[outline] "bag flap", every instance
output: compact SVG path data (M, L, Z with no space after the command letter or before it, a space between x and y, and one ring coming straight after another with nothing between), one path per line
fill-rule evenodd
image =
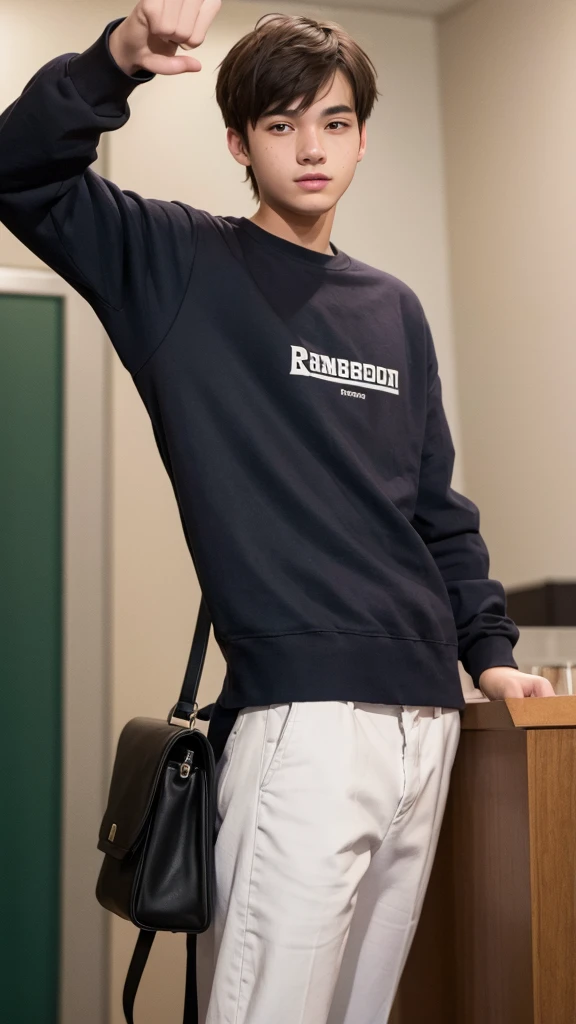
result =
M152 806L158 782L164 766L176 744L183 739L186 747L194 747L194 733L190 729L170 725L164 720L139 717L128 721L119 738L110 787L108 803L99 832L98 850L121 860L135 844L141 834Z

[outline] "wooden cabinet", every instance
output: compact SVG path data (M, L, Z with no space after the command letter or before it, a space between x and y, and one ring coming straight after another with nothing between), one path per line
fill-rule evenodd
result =
M419 926L400 985L390 1024L576 1024L576 696L471 703L464 712L460 745L452 773L451 788L435 863Z

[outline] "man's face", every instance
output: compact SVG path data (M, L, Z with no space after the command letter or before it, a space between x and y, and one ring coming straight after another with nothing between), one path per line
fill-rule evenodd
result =
M339 71L333 80L308 109L300 114L294 114L298 98L286 110L262 116L254 129L248 125L248 153L236 133L228 130L228 145L238 162L251 166L257 180L262 203L297 214L318 216L332 209L348 187L365 150L365 126L360 130L354 108L354 98L349 80Z

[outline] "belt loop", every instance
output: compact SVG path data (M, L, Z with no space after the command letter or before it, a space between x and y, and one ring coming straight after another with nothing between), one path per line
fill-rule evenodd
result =
M435 706L434 709L434 717L435 719L441 716L442 712L442 707L440 706Z

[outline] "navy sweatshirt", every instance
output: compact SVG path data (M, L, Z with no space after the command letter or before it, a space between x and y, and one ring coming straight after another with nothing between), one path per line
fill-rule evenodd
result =
M451 488L454 451L443 407L434 345L422 307L410 287L335 248L323 255L276 237L243 218L212 215L179 202L144 199L91 171L101 133L121 128L129 118L128 96L153 74L126 75L111 57L107 40L117 18L85 53L61 55L42 67L0 119L0 219L20 240L76 289L93 307L147 408L160 455L172 483L189 549L228 668L220 703L223 708L309 700L351 700L391 704L463 706L458 658L477 682L484 668L516 664L512 653L519 631L506 614L504 588L489 578L489 560L475 504Z

